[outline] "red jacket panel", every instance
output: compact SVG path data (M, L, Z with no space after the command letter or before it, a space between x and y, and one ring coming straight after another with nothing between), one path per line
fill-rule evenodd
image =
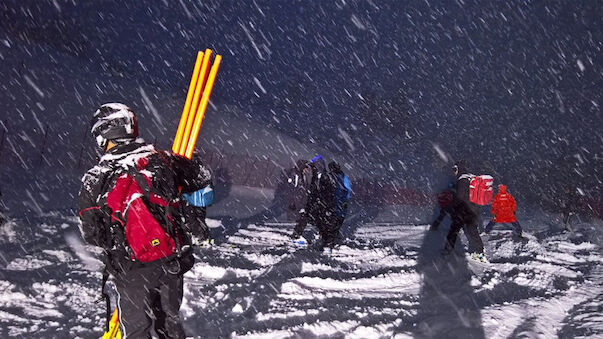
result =
M511 223L517 221L515 215L516 207L517 209L516 203L512 195L506 191L506 186L500 184L498 193L495 197L492 206L492 213L494 216L494 221L498 223Z

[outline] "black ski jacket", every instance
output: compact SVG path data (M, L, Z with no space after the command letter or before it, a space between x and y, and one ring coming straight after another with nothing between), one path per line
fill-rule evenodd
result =
M209 171L199 163L164 151L156 151L153 145L145 144L143 140L139 139L134 142L116 145L102 156L98 164L89 170L82 178L82 185L78 199L78 206L80 222L80 230L84 239L92 245L103 248L107 254L108 267L112 273L129 270L144 264L139 262L133 263L127 252L123 231L112 219L110 209L106 204L106 197L111 190L117 177L129 168L133 168L139 159L144 158L148 160L147 168L153 168L155 173L166 173L162 176L156 175L152 177L152 183L153 191L157 191L161 196L171 199L177 198L182 193L189 193L203 188L210 183L211 175ZM206 230L195 229L188 227L184 230L197 235L206 232ZM186 223L185 227L195 223Z
M312 172L311 182L308 189L307 208L306 208L310 217L316 221L320 222L331 217L331 216L335 214L335 185L332 179L327 172L324 161L323 159L311 164Z
M306 213L309 191L312 180L312 170L306 161L298 161L297 165L294 170L291 176L288 180L292 188L292 193L289 207L295 214Z
M459 170L456 179L454 201L452 211L452 217L455 218L465 225L472 225L477 223L478 215L478 206L469 201L469 187L472 176L462 165L458 165Z

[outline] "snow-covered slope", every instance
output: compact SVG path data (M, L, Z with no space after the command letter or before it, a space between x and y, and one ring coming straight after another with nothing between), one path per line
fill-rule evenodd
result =
M600 247L584 237L588 229L601 226L599 221L581 225L574 234L561 233L547 225L529 229L526 241L512 241L508 230L496 230L484 238L490 262L485 264L467 259L460 244L455 255L443 257L439 255L446 229L431 233L426 227L386 223L362 224L342 246L331 253L322 252L316 240L308 247L293 246L288 237L293 225L286 223L242 224L236 229L223 228L221 222L212 219L212 234L218 240L214 246L197 249L198 264L185 276L185 299L181 310L187 332L191 337L237 337L244 338L341 337L362 338L385 337L461 337L490 338L523 337L590 337L603 335L601 312L603 293ZM76 226L76 219L64 211L12 221L0 228L0 336L30 338L97 338L104 329L104 302L100 301L100 280L98 251L82 244ZM311 226L305 236L314 239Z

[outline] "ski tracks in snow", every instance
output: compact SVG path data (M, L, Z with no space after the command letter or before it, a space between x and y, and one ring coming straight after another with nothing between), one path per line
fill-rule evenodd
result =
M286 223L250 224L218 244L196 250L197 264L185 277L185 293L182 310L186 331L196 337L288 338L297 337L450 337L468 335L475 337L574 337L603 335L601 305L603 297L600 247L576 236L560 234L537 238L530 235L523 241L513 241L508 231L498 231L484 238L489 262L484 264L471 261L457 248L458 254L445 257L439 255L446 229L431 233L426 227L394 224L366 224L356 230L354 237L331 253L323 252L316 241L305 247L294 246L289 238L293 225ZM104 303L99 302L101 274L96 270L99 251L78 241L76 218L57 213L5 224L0 232L0 337L46 338L65 337L95 338L104 328ZM306 237L313 238L311 231Z
M369 335L382 335L392 332L396 319L412 305L419 281L419 276L411 271L415 263L389 248L371 248L371 244L358 240L338 248L332 253L323 253L314 243L308 247L295 247L288 236L292 230L292 224L271 224L267 225L250 225L229 238L226 243L201 251L201 261L186 278L197 281L197 276L214 277L212 281L196 290L189 289L186 296L185 313L193 319L198 319L201 312L203 322L187 321L189 333L212 333L219 336L252 337L278 337L326 335L341 335L359 332L360 336Z

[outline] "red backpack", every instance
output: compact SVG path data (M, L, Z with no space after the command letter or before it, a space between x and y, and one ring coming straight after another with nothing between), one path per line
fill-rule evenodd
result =
M166 173L153 173L153 169L147 169L148 157L159 154L154 152L149 156L138 160L135 168L128 168L127 172L119 174L107 196L107 205L111 210L111 222L121 223L132 260L143 262L150 262L170 256L179 252L181 244L181 235L174 215L178 206L167 198L154 193L152 177L161 175Z
M489 175L480 175L471 177L469 185L469 200L473 203L479 205L487 205L491 204L493 197L494 190L493 189L493 177Z

